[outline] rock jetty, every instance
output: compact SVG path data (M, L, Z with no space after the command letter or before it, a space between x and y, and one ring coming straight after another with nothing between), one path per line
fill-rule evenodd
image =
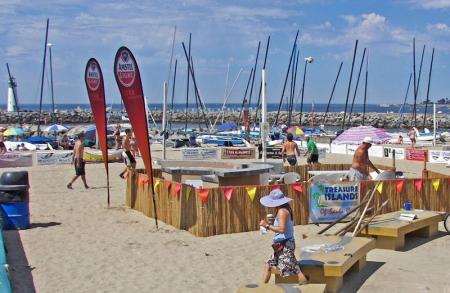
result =
M41 114L41 124L46 125L50 124L54 121L60 124L78 124L93 123L93 114L89 111L74 111L70 112L61 112L55 113L53 118L51 113L45 112ZM411 114L404 115L403 121L399 124L399 115L390 113L366 113L365 118L365 125L370 125L381 128L396 128L400 125L401 128L408 128L411 124ZM0 112L0 125L25 124L38 124L39 114L36 112L24 112L19 114L8 112ZM333 126L338 127L342 125L343 117L343 113L329 113L326 117L324 113L314 113L314 124L317 125ZM446 114L437 114L437 122L439 128L450 128L450 115ZM362 124L362 113L354 113L349 120L348 116L346 125L357 126ZM223 121L239 123L239 112L225 112ZM185 122L186 117L184 112L176 112L171 115L171 122ZM123 123L122 117L122 113L112 113L109 119L109 123ZM288 112L281 112L278 119L278 125L287 124L288 120ZM302 118L302 126L310 126L311 117L311 113L303 113ZM198 114L193 112L188 112L188 123L198 123ZM207 112L205 118L213 122L220 113L217 112ZM153 111L152 115L156 122L161 122L162 118L162 111ZM292 125L299 125L300 117L299 113L292 114ZM427 116L426 123L426 127L433 128L433 118L431 113ZM268 117L270 124L274 123L276 116L276 112L269 112ZM418 113L417 120L417 125L423 127L423 115ZM253 113L250 118L250 122L256 120ZM205 117L200 113L200 119L204 121Z

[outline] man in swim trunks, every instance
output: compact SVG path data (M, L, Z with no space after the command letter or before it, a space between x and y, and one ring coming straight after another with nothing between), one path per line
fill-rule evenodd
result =
M287 160L288 162L291 166L295 166L297 163L297 158L296 153L299 157L300 156L300 152L297 144L293 141L293 137L292 133L288 133L287 136L287 140L283 145L282 149L282 153L283 163Z
M381 173L373 164L370 160L368 155L368 151L372 144L372 139L369 137L365 137L362 144L357 148L354 154L353 160L348 176L350 181L354 181L365 180L371 179L369 173L369 167L373 168L377 173Z
M85 173L85 162L83 157L84 155L84 133L80 133L77 138L79 138L75 144L74 147L73 151L72 164L74 164L76 175L72 180L67 186L68 189L72 189L72 185L81 175L81 178L83 182L86 189L90 188L89 187L86 182Z
M417 135L415 130L414 128L412 129L408 132L408 136L411 142L412 147L414 147L416 143L416 137Z
M136 167L136 161L131 151L132 150L131 141L132 137L132 133L131 129L126 129L124 138L122 142L122 145L124 149L124 151L122 154L126 167L123 172L118 175L123 179L126 177L125 174L130 171L133 171Z

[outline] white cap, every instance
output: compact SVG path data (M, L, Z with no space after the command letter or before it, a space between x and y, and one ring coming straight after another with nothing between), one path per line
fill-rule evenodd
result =
M307 138L311 136L309 134L305 134L304 137Z
M363 143L370 144L374 143L373 142L372 138L370 137L366 137L363 139Z

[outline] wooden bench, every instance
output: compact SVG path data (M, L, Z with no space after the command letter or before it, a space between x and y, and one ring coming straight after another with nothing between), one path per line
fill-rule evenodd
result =
M326 253L322 251L316 252L312 252L302 251L300 255L300 266L304 275L308 277L311 283L326 284L325 292L330 293L338 292L343 284L343 278L346 273L351 270L360 270L366 265L366 254L371 250L375 248L375 240L370 238L362 237L356 237L352 238L349 236L339 237L341 236L316 236L300 241L298 249L308 246L318 244L324 244L329 245L334 244L338 244L344 248L336 251L331 251ZM272 269L272 273L275 274L275 283L298 283L297 276L282 277L277 269Z
M249 284L238 289L237 293L321 293L325 292L326 284L309 284L305 285L289 284Z
M405 235L409 234L421 237L432 237L438 233L438 223L443 220L442 214L434 211L416 211L411 212L419 217L411 222L399 220L400 212L394 212L376 216L370 224L361 232L360 236L369 236L376 237L376 247L378 248L396 250L403 248L405 244Z

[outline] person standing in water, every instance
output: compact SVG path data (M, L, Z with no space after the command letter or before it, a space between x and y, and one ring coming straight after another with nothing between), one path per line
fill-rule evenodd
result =
M293 137L292 133L288 133L287 136L287 141L283 144L282 148L282 152L283 164L287 159L288 163L292 166L295 166L297 163L297 158L296 153L299 157L300 156L300 152L297 144L293 141Z
M118 175L123 179L125 178L125 174L129 172L129 171L133 171L136 167L136 162L135 158L132 153L131 138L132 140L132 133L131 129L126 129L125 132L126 136L125 134L122 144L124 151L122 155L124 159L124 163L126 167L123 172L122 172Z
M88 189L89 187L86 182L85 174L85 170L84 151L84 133L80 133L78 136L78 139L74 146L72 160L72 164L74 164L75 170L76 175L75 176L72 180L67 186L68 189L72 189L72 184L81 176L85 188Z

